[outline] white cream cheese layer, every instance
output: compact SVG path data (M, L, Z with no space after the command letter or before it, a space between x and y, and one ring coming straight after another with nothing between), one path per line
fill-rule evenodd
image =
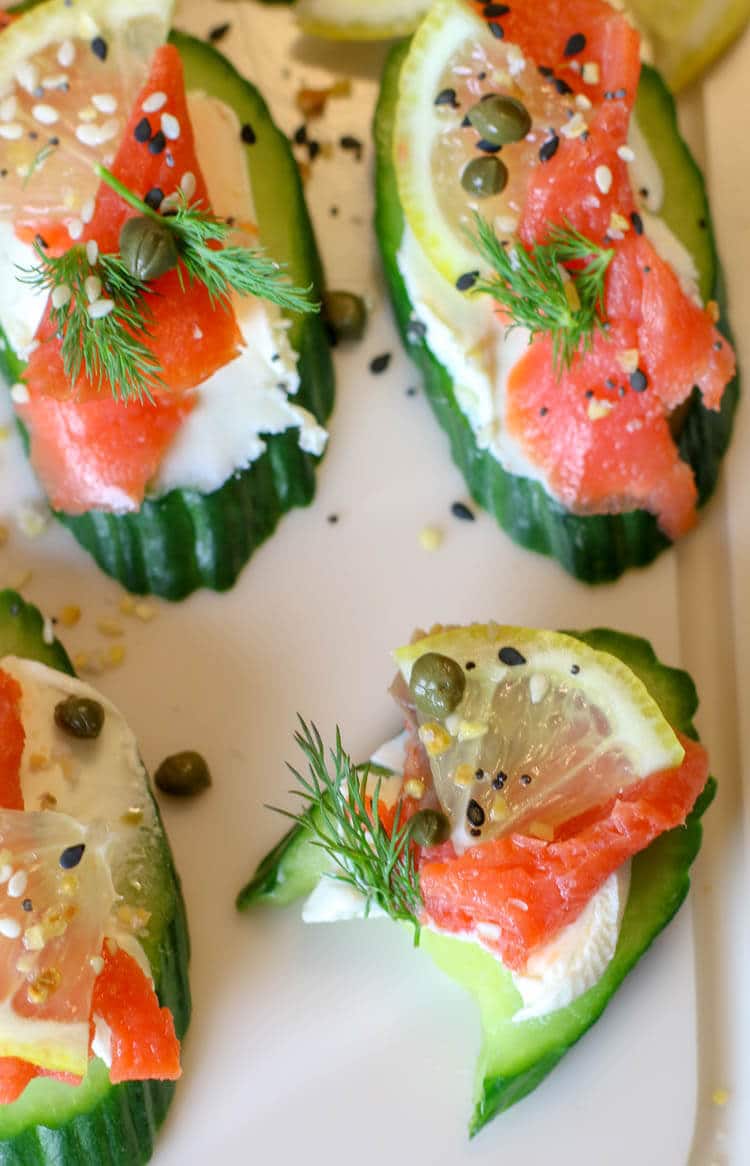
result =
M513 1023L544 1016L566 1006L597 984L614 956L629 892L630 866L629 861L609 877L576 920L563 929L548 942L534 951L522 973L510 972L522 1000L522 1006L513 1017ZM302 918L305 923L337 922L365 918L367 901L353 887L324 874L302 907ZM386 803L396 800L399 791L403 766L406 735L402 734L380 748L373 756L372 761L394 770L394 777L383 784L381 795ZM497 930L492 923L477 926L477 934L462 934L454 937L478 943L495 958L500 959L492 946ZM366 913L369 918L383 917L385 913L375 905Z
M276 306L252 297L234 297L234 307L245 344L239 355L196 388L197 404L177 434L148 493L158 496L176 488L197 489L205 494L219 488L230 476L260 458L266 447L265 437L296 428L301 449L319 456L324 450L328 435L309 411L294 402L299 389L298 356L289 342L287 320ZM216 99L194 92L188 99L198 155L214 210L220 216L253 222L254 208L244 150L240 146L240 127L233 110ZM45 298L16 279L16 267L32 267L37 260L32 247L16 239L11 224L0 220L0 321L11 345L23 360L27 358L45 307ZM197 347L202 340L199 328L193 338Z
M409 228L405 226L396 260L413 308L414 318L424 326L426 343L450 377L459 407L470 424L479 449L487 449L508 472L540 482L552 494L543 470L532 463L505 427L507 381L514 367L524 355L530 335L523 327L507 331L497 318L490 297L462 294L435 269ZM634 159L628 166L633 189L644 190L642 215L644 230L659 255L673 267L685 292L699 304L698 276L692 256L659 216L664 200L664 182L657 163L633 117L629 140Z

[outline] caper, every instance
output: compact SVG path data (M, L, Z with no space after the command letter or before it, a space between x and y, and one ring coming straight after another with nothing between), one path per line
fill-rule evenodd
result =
M437 653L429 652L418 658L412 669L409 687L417 707L421 712L434 717L444 717L451 713L458 705L463 695L466 681L462 668L455 660Z
M502 146L522 140L531 129L532 120L525 106L514 98L491 93L483 98L468 111L468 120L483 140L495 146Z
M128 219L120 232L120 251L123 259L132 275L145 282L156 279L177 266L178 252L173 232L166 222L162 223L144 215Z
M414 814L409 823L411 838L418 846L425 847L438 845L444 842L449 838L451 831L450 821L443 812L433 809L423 809Z
M362 298L352 293L344 291L330 291L325 294L323 300L325 316L337 340L360 340L366 327L367 317L366 307Z
M209 767L200 753L188 750L168 756L157 768L154 779L156 786L165 793L177 796L193 796L212 785Z
M54 711L54 719L57 726L63 731L74 737L84 739L94 739L100 735L104 721L104 710L102 705L94 699L71 695L56 704Z
M506 166L499 158L492 156L487 156L471 160L464 169L461 176L461 184L464 190L477 197L484 198L500 193L506 186L508 179L508 172Z

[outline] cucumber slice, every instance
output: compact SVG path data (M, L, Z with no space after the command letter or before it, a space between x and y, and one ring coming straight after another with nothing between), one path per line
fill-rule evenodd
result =
M628 567L648 564L670 544L652 515L641 509L618 515L574 516L547 494L539 483L507 473L489 451L478 448L472 429L458 405L449 375L413 327L414 311L396 261L404 228L392 158L392 141L400 71L408 49L408 41L395 46L386 63L374 125L376 152L376 229L396 320L405 346L421 372L432 409L449 438L453 460L460 469L476 502L490 513L514 540L527 548L556 558L566 570L583 581L594 583L617 579ZM730 340L724 307L724 290L702 175L678 130L674 100L656 71L644 65L636 108L638 123L661 168L665 181L664 220L693 256L699 273L702 293L720 303L723 330ZM720 464L728 445L739 393L737 376L725 390L720 413L705 409L697 391L690 399L679 441L680 455L693 469L702 506L716 487Z
M103 569L132 593L151 593L176 601L204 586L221 592L231 587L256 548L272 534L282 515L296 506L308 506L314 497L316 457L300 450L295 430L267 437L264 455L209 494L177 489L156 500L146 500L138 513L119 515L94 510L79 516L55 514ZM173 31L171 39L180 51L188 90L200 90L227 103L242 123L252 124L257 140L246 152L261 239L270 256L288 266L290 277L298 286L312 286L314 299L322 298L323 275L298 171L288 141L275 125L261 95L215 48L183 33ZM333 371L325 324L319 315L293 316L289 339L299 355L300 388L295 400L323 424L333 408ZM0 371L13 384L24 370L0 329Z
M632 860L630 891L615 955L600 982L570 1005L543 1018L514 1024L511 1017L521 1003L510 975L497 960L477 944L423 930L421 943L440 968L473 994L480 1008L483 1041L476 1072L474 1109L469 1128L472 1136L494 1117L532 1091L601 1014L620 983L679 908L690 887L689 869L701 845L701 817L714 796L715 782L710 777L685 826L662 835ZM694 684L687 673L661 664L647 640L603 628L584 632L569 632L591 647L614 654L639 677L674 728L697 739L693 719L698 703ZM302 824L297 826L263 859L252 879L238 896L237 905L241 911L257 903L284 904L311 893L321 876L321 853Z
M151 1158L156 1132L166 1116L176 1083L167 1081L130 1082L112 1086L105 1064L95 1059L84 1082L76 1087L43 1077L33 1080L16 1102L0 1107L0 1163L4 1166L81 1166L85 1163L106 1163L110 1166L139 1166ZM143 898L152 912L147 950L160 1001L172 1011L178 1036L183 1037L189 1022L191 1006L188 978L189 942L184 904L166 837L162 830L155 845L151 863L152 878ZM12 654L34 659L72 675L73 669L61 643L46 644L43 637L43 621L39 611L11 590L0 592L0 656Z

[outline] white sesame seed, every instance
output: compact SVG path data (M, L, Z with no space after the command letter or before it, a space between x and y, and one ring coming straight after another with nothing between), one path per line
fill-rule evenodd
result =
M534 673L530 678L529 685L530 697L532 704L537 704L543 698L547 691L549 686L548 678L542 673Z
M114 301L110 299L98 299L88 307L88 314L91 319L99 319L105 317L111 313L115 306Z
M147 114L156 112L166 106L167 98L166 94L160 91L154 91L142 104L142 110Z
M179 139L181 131L179 120L168 112L161 115L161 127L164 134L167 139L173 141Z
M11 141L20 139L23 135L23 129L20 124L11 122L12 123L4 123L0 124L0 138Z
M54 288L51 295L51 301L53 309L60 309L66 306L70 301L72 294L71 288L68 285L62 284Z
M48 645L53 645L55 638L54 627L52 621L48 615L44 620L43 627L43 642Z
M53 106L43 103L38 103L33 106L32 111L32 115L37 122L44 125L54 125L59 119L59 113Z
M592 102L586 95L581 93L576 95L575 100L575 104L578 109L584 111L589 111L592 107Z
M597 187L603 194L607 194L611 189L613 178L611 170L607 166L601 165L596 168L594 176Z
M10 391L11 398L15 404L25 404L29 402L29 395L28 390L25 384L20 382L13 385Z
M95 974L98 975L103 971L104 965L104 959L100 956L92 956L89 960L90 965Z
M43 89L65 89L69 84L69 78L66 73L52 75L42 78L41 84Z
M7 893L12 898L19 898L25 893L28 882L28 875L26 871L22 870L18 870L10 877L7 887Z
M16 115L18 106L18 101L16 95L11 95L0 101L0 122L5 122L12 121Z
M19 85L28 92L31 93L36 90L39 84L39 69L30 61L23 61L16 70L15 77Z
M88 123L77 126L76 131L76 136L81 143L92 148L98 147L113 139L119 133L119 123L113 119L101 125Z
M0 885L5 883L10 877L13 872L13 869L11 865L5 862L0 868Z
M81 238L83 231L83 222L78 218L74 218L68 223L67 228L70 238L75 241Z
M60 66L64 68L69 68L74 62L76 54L75 46L72 40L66 39L61 44L57 53L57 60Z
M19 937L21 933L21 926L17 920L7 917L0 917L0 935L9 939L15 939Z
M118 107L118 102L114 95L107 93L102 94L94 94L91 99L92 103L99 112L106 114L112 114L116 112Z
M84 282L84 287L85 293L90 304L92 304L101 298L102 284L100 277L93 275L89 275Z
M81 209L80 216L84 224L90 223L94 216L95 208L95 202L93 196L85 200Z
M120 129L119 122L115 119L110 119L101 127L100 138L100 145L110 141L119 135Z
M627 145L622 145L617 150L618 157L627 163L632 163L635 159L635 154L631 147Z
M88 261L91 266L95 265L98 260L99 251L98 242L92 239L86 243L86 252Z
M193 339L198 341L203 340L204 334L201 328L196 324L194 324L192 333Z
M196 180L195 176L192 172L188 171L183 174L180 183L180 188L188 201L195 195L196 189Z

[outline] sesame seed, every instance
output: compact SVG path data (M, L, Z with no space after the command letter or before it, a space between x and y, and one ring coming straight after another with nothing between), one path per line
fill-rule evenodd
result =
M505 646L498 651L498 657L501 662L508 666L517 666L526 664L526 659L518 650L511 646Z
M102 281L98 276L90 275L84 280L84 289L87 299L91 305L100 299L102 290Z
M392 353L388 352L374 357L370 362L369 366L370 372L377 375L385 371L390 364L392 357Z
M63 92L69 92L69 80L68 75L63 73L51 75L43 78L41 83L44 90L54 89Z
M93 95L91 99L92 103L97 110L104 114L112 114L116 112L118 107L118 102L114 95L107 93Z
M440 91L435 98L434 103L435 106L448 106L455 109L458 108L456 89L448 87Z
M562 54L566 57L574 56L583 51L586 45L586 36L582 33L574 33L567 41Z
M197 184L195 176L191 171L187 171L183 175L180 181L180 188L188 202L195 196Z
M59 113L53 106L43 103L37 103L32 108L32 115L35 120L44 125L53 125L59 120Z
M228 22L215 26L209 30L208 38L211 43L217 43L225 37L232 26Z
M81 862L85 849L85 843L79 843L70 846L63 850L59 858L59 863L60 867L67 870L75 868Z
M648 379L645 373L639 367L635 371L630 374L629 379L630 384L634 391L639 392L644 392L648 384Z
M600 80L600 67L598 63L594 62L587 62L583 64L582 73L582 79L587 84L598 84Z
M63 68L70 68L75 60L76 52L75 46L72 40L66 39L60 45L56 57L58 64Z
M51 295L51 302L54 309L58 310L66 306L70 301L72 294L71 288L68 285L62 284L54 288Z
M252 126L248 123L244 123L241 129L241 141L247 145L252 145L256 143L256 135Z
M7 917L0 917L0 935L9 939L15 939L19 937L21 933L21 925L17 920Z
M25 404L29 402L29 393L25 384L18 382L12 386L10 392L11 398L15 404Z
M525 786L530 785L532 781L532 777L528 774L522 774L520 778L520 782Z
M144 202L152 209L158 211L164 200L164 191L159 187L156 186L149 189L144 198Z
M96 240L89 240L86 244L86 253L88 262L92 266L96 264L98 260L99 250L98 244Z
M473 661L467 661L464 666L466 671L470 671L476 669L476 663Z
M0 101L0 122L5 122L12 121L17 114L18 102L16 95L12 95Z
M68 233L71 239L76 240L80 239L83 233L83 222L78 218L74 218L68 223L67 227Z
M510 6L498 3L488 3L484 9L483 16L488 19L500 18L510 13Z
M95 200L91 197L85 200L81 208L80 217L84 224L87 224L91 222L94 216L95 210Z
M481 827L485 820L485 813L483 808L475 799L471 799L467 805L466 816L471 825L475 827Z
M631 147L627 145L618 146L617 153L619 158L627 163L632 163L635 159L635 154Z
M505 34L502 25L497 22L491 21L488 25L490 33L497 39L502 40Z
M104 38L97 34L90 43L90 46L93 53L98 59L102 61L106 60L108 53L108 46Z
M116 120L111 120L102 125L91 123L85 123L76 127L76 137L83 144L91 148L96 148L115 138L119 131L119 126Z
M10 898L21 898L25 893L28 882L28 875L26 871L22 870L17 870L10 878L7 885L7 892Z
M29 898L25 898L22 903L22 907L24 911L29 912L33 911L33 901Z
M99 955L90 957L89 962L91 968L97 976L103 971L104 965L104 959Z
M631 212L630 219L634 230L637 235L642 235L644 231L644 225L641 216L636 212Z
M492 781L493 788L500 790L504 786L507 780L507 774L502 771L498 771Z
M148 114L157 112L163 108L167 102L167 97L165 93L161 91L156 91L144 100L141 107L144 112Z
M15 78L18 83L23 89L32 94L38 88L39 82L39 72L37 67L29 61L24 61L18 67L15 72Z
M464 273L457 278L455 285L460 292L466 291L473 287L479 277L479 271L472 271Z
M590 99L584 94L581 93L576 95L575 100L575 104L578 109L584 111L588 111L593 107Z
M580 672L580 666L576 664L572 664L570 669L571 675L578 675Z
M574 93L571 87L563 78L555 77L553 80L554 87L559 94L564 96Z
M5 862L0 868L0 884L6 883L12 874L13 870L11 865Z
M100 319L110 314L115 307L114 302L110 299L99 299L88 306L88 314L91 319Z
M542 673L536 673L531 676L529 683L529 687L530 697L532 704L537 704L543 698L547 691L549 686L548 678Z
M136 125L133 132L135 140L140 143L144 143L150 140L152 132L151 125L147 117L143 117Z
M157 155L163 152L166 146L166 136L162 130L158 130L153 136L148 144L149 152L154 155Z
M167 140L174 141L179 139L181 131L179 120L173 115L165 112L161 117L161 128Z
M559 138L553 131L551 136L543 143L539 151L540 160L544 163L548 162L556 154L559 147Z
M455 501L451 506L451 512L453 516L461 520L468 521L475 521L475 514L467 505L459 501Z
M2 123L0 126L0 138L10 141L19 140L23 135L23 129L21 125L17 123Z
M611 170L606 165L598 165L595 170L594 176L597 187L604 194L608 194L612 186L613 178Z

